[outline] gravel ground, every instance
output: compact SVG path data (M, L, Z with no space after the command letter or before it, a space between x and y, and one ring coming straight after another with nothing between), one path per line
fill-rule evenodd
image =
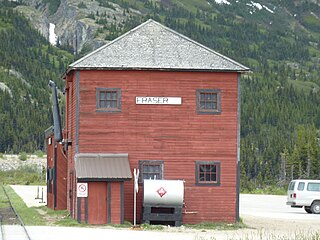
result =
M42 157L39 157L35 155L28 155L26 162L19 159L19 155L13 155L5 154L0 157L0 171L5 171L18 169L20 167L30 166L39 167L46 167L46 156Z

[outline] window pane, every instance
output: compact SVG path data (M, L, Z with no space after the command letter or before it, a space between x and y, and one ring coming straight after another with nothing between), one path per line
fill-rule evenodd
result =
M205 109L205 102L200 102L200 109Z
M212 93L206 93L206 100L210 100L208 101L212 100Z
M218 103L214 102L212 104L212 109L217 109L217 104Z
M208 173L207 172L205 181L211 181L210 174Z
M213 94L212 95L212 100L216 102L217 100L217 94L215 93Z
M98 89L97 92L98 96L97 103L97 108L99 108L104 111L104 110L107 111L110 109L110 111L121 111L121 102L120 104L121 98L121 89L111 89L105 88L107 89Z
M102 100L106 99L106 92L102 91L100 93L100 100Z
M117 101L112 100L111 102L110 100L111 104L111 108L117 108Z
M199 173L198 177L199 177L198 181L201 182L217 182L217 165L215 164L200 164L199 167Z
M211 177L211 181L212 181L216 182L217 180L217 175L216 174L212 174Z
M308 191L320 191L320 183L308 183L307 188Z
M100 108L106 108L106 101L102 100L100 102Z
M304 189L305 183L304 182L300 182L298 185L298 190L301 191Z
M212 103L210 102L206 102L205 109L211 109L212 107Z
M161 161L142 161L142 162L140 166L141 177L139 181L142 182L142 179L162 179L163 175L162 171L163 167L163 162Z
M112 100L116 100L117 99L117 95L116 92L112 92L111 94L111 98Z
M199 113L210 114L219 114L220 112L220 100L219 102L220 90L218 89L198 89L197 92L197 103L196 101L197 107L197 111L199 111Z
M107 100L106 103L106 108L111 108L111 101Z
M145 173L150 172L149 167L149 165L143 165L142 169L143 168L142 170L144 174Z

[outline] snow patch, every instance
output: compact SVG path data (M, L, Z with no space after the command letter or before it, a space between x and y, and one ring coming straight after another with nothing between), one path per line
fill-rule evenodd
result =
M0 83L0 90L4 91L5 93L5 91L8 92L11 98L13 97L11 90L5 83L1 82Z
M231 3L229 1L225 0L215 0L215 4L216 3L220 5L225 4L230 5Z
M55 24L51 23L49 23L49 42L53 45L55 46L57 43L57 36L54 31L55 27Z
M262 10L263 7L262 6L260 3L256 3L252 1L251 2L251 6L256 7L258 10Z
M266 6L265 5L261 5L260 3L258 3L251 1L251 2L246 4L246 5L251 7L254 8L254 10L253 8L251 12L250 10L250 14L253 14L251 13L255 12L255 8L259 10L259 11L264 9L269 12L273 14L275 12Z
M273 14L274 14L274 11L268 8L267 6L263 5L263 8Z

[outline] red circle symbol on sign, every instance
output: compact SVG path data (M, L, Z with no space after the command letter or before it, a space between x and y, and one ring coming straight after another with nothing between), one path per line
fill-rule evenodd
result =
M78 190L81 192L85 192L86 190L86 185L82 184L80 186L79 184Z

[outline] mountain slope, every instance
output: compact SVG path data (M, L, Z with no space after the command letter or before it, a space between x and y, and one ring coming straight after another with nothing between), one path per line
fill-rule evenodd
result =
M46 40L31 26L23 16L9 8L1 4L0 15L0 88L0 152L17 152L24 151L31 152L37 149L43 149L43 133L45 129L51 125L50 91L47 85L50 79L56 80L59 79L59 85L62 87L60 76L66 65L72 58L72 56L62 52L48 44Z

